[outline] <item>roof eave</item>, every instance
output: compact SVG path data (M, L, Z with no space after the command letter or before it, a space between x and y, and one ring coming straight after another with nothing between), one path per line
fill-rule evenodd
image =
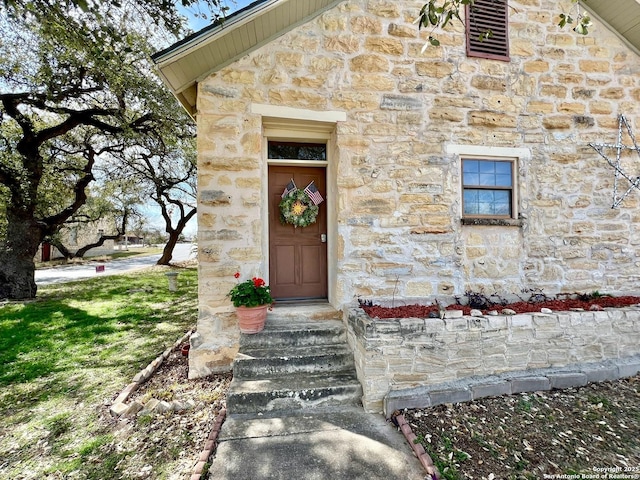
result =
M222 20L216 22L210 25L179 42L167 48L152 55L151 58L159 69L186 56L196 50L214 41L228 30L235 29L250 21L256 16L264 13L274 7L274 5L283 0L258 0L239 11Z
M158 52L151 57L160 78L181 103L189 114L195 118L196 113L197 85L203 79L271 41L333 7L344 0L319 0L316 6L309 9L299 8L307 0L258 0L241 10L230 15L222 21L213 24L162 51ZM223 54L214 62L207 63L206 55L202 58L197 58L200 53L215 46L217 42L221 42L228 36L232 36L244 31L249 32L252 25L264 16L271 15L281 18L279 9L286 9L297 14L290 16L290 21L278 24L272 24L275 28L262 30L263 35L255 36L253 42L238 49L228 50L229 55Z
M613 18L607 18L612 12L612 4L606 1L599 1L593 0L589 2L580 1L580 6L590 13L591 17L601 23L624 43L628 47L636 54L640 56L640 44L637 33L640 28L640 3L636 0L632 0L628 2L628 8L632 11L630 17L637 21L634 32L636 33L635 39L629 36L630 31L622 32L613 24Z

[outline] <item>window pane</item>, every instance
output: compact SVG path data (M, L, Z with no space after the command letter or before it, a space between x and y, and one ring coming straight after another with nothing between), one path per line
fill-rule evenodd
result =
M507 206L510 202L510 193L512 192L508 191L501 190L499 191L494 191L494 202L496 203L507 204Z
M498 186L506 186L508 187L512 185L511 176L509 175L496 175L495 181L495 185Z
M478 201L479 195L480 190L465 190L464 193L464 197L465 203L477 203L479 200Z
M480 161L479 164L480 173L489 174L495 174L495 163L497 162L489 161Z
M511 197L509 191L495 191L495 198L494 209L495 215L511 215Z
M494 213L494 207L492 203L479 203L479 214L484 215L493 215Z
M495 174L491 173L492 174L482 173L480 175L480 181L479 185L488 186L495 186Z
M492 203L495 201L494 197L495 191L491 190L480 190L478 195L479 199L478 201L484 203Z
M496 203L495 206L494 210L494 214L497 215L506 216L511 214L510 210L510 206L507 202L507 204L500 203Z
M475 173L479 172L479 162L475 160L463 160L463 172L466 173Z
M463 183L467 185L478 185L480 181L479 172L479 162L475 160L463 160Z
M464 190L464 215L475 215L479 214L478 207L478 196L479 190Z
M510 165L504 162L496 162L482 161L480 164L480 185L493 186L511 186L511 176Z
M268 141L268 158L273 159L313 160L323 161L326 160L326 144L321 144L288 142Z
M495 162L495 170L496 174L505 174L511 176L512 167L511 162L506 162L502 161L500 162Z
M494 190L472 189L465 189L463 194L464 196L464 215L508 216L511 215L511 190Z
M464 173L463 182L466 185L476 185L476 186L480 184L480 175L477 173Z

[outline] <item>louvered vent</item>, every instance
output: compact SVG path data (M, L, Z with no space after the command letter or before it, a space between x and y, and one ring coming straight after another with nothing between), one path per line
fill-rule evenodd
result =
M509 61L508 30L508 9L507 0L476 0L471 6L467 6L466 18L467 44L467 56L478 57Z

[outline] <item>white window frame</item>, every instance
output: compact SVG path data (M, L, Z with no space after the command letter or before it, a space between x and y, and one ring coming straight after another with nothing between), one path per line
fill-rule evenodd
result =
M531 149L525 148L497 147L485 146L450 144L445 147L445 152L449 155L453 155L457 156L458 164L458 171L460 175L460 217L463 221L466 219L471 220L473 224L481 224L484 220L485 222L518 220L520 216L519 208L520 200L521 180L520 175L521 167L532 158ZM463 214L463 203L464 181L462 177L462 159L471 159L505 161L509 161L513 162L512 191L512 210L510 216L472 216Z
M462 205L461 210L463 218L494 218L498 219L511 218L517 218L517 158L494 157L465 155L460 157L461 179L461 199ZM476 185L466 184L464 180L464 170L463 165L466 160L473 160L508 163L511 171L511 183L509 187L495 186L487 186L484 188L480 185ZM510 211L508 215L467 214L465 214L465 208L464 195L466 190L486 190L497 191L510 191Z

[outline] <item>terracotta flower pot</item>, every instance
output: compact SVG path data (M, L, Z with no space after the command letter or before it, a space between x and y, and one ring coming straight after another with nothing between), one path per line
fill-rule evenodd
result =
M264 329L267 313L268 304L254 307L236 307L236 312L241 333L250 334L258 333Z

